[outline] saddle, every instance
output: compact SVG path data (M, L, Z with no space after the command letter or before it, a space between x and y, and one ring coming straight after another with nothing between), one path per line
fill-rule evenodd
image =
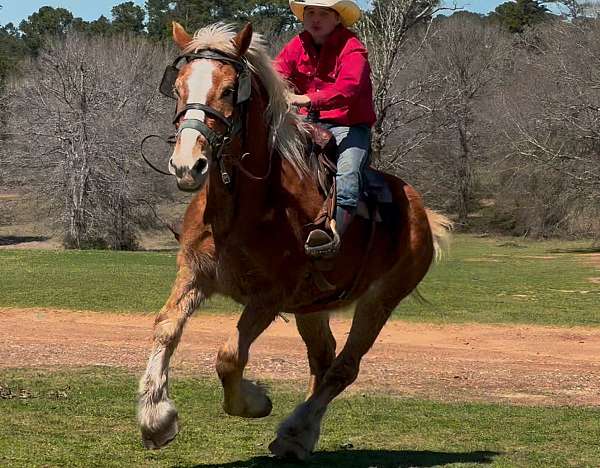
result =
M316 124L304 121L303 126L310 136L307 147L307 155L310 169L316 177L321 194L326 198L323 205L314 221L307 226L310 230L321 229L330 230L330 223L334 216L336 199L337 152L335 139L330 131ZM357 209L357 215L369 220L379 222L383 221L380 210L380 205L392 203L392 195L382 173L369 166L363 172L363 188Z
M323 235L323 231L331 233L333 239L340 240L335 228L336 189L337 159L336 143L332 133L326 129L310 122L303 122L304 127L310 138L307 147L307 157L311 170L316 177L320 191L325 199L321 209L314 220L306 226L306 233L314 234L319 232ZM338 299L350 296L361 278L374 237L376 224L383 221L380 211L381 204L392 204L392 194L381 172L369 167L363 171L363 190L361 194L356 214L371 221L371 230L368 245L351 288L342 292ZM333 292L337 289L325 277L323 272L329 271L334 267L331 259L315 256L307 251L312 257L313 268L309 274L314 284L323 292Z

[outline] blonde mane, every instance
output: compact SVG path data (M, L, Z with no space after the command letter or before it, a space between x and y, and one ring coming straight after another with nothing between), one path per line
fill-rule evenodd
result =
M273 69L264 39L260 34L254 33L250 46L243 58L246 62L251 72L259 78L269 96L268 105L265 113L266 123L270 129L270 141L274 141L275 150L295 168L300 175L307 172L308 168L304 152L305 133L300 129L298 115L292 111L286 97L290 91L286 81ZM194 34L193 39L183 52L186 53L208 48L220 51L226 54L235 54L235 50L232 40L236 34L233 25L217 23L200 29Z

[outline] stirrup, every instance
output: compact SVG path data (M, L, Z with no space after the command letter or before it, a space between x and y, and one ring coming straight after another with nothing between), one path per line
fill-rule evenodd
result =
M323 230L320 229L316 229L310 232L305 244L305 251L309 256L316 257L332 257L338 254L340 246L341 240L336 228L335 220L331 220L330 225L333 237Z

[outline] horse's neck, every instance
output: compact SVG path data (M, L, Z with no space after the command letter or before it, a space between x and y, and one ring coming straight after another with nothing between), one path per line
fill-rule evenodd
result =
M257 226L264 223L269 223L272 230L292 230L296 232L302 231L303 226L313 221L321 208L323 201L313 178L307 175L300 176L295 168L270 147L269 129L264 120L267 104L263 93L257 93L250 102L248 110L248 121L243 146L238 145L233 151L232 158L239 162L242 154L248 153L241 163L246 171L258 177L269 174L265 180L253 180L237 168L230 166L235 174L232 191L228 190L222 182L219 169L215 168L211 171L208 197L205 215L205 222L212 225L213 233L219 238L252 236ZM287 222L280 223L271 220L287 218Z
M267 209L269 184L274 172L272 167L269 177L264 180L253 180L233 165L232 160L243 165L244 170L253 175L261 177L268 173L271 157L268 139L268 129L263 121L265 109L263 102L259 96L251 100L247 113L248 117L245 139L232 148L232 154L227 158L226 166L229 172L234 175L232 182L232 189L227 188L221 179L221 172L217 166L211 170L209 185L209 191L205 216L205 222L212 224L214 234L225 236L230 234L234 229L249 227L262 217ZM247 156L240 160L245 153Z

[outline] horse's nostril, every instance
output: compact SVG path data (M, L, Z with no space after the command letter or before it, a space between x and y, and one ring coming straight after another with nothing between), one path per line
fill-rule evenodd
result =
M193 173L199 174L203 174L205 171L208 164L208 160L205 158L201 158L196 161L196 162L192 170Z
M183 176L183 169L179 167L176 167L173 163L173 159L171 158L169 159L168 168L170 173L180 178Z

